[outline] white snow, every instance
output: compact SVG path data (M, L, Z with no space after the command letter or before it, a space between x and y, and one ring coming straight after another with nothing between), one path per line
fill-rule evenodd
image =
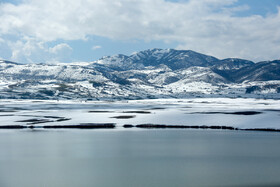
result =
M57 116L67 118L72 118L68 121L43 123L38 125L76 125L82 123L116 123L119 129L125 124L132 124L134 125L148 123L156 124L179 125L185 125L230 126L240 128L269 128L280 129L280 100L245 99L237 98L238 99L220 98L198 98L194 99L166 99L144 100L122 101L106 102L96 101L92 102L70 101L48 101L16 100L1 100L0 104L1 106L0 121L1 125L23 125L26 123L16 121L34 118L44 119L44 116ZM223 112L239 112L241 111L256 111L262 113L255 115L243 115L223 114ZM134 115L137 117L130 119L116 119L111 117L122 115ZM147 111L152 112L149 114L122 113L125 111ZM102 113L89 113L89 111L111 111ZM207 112L218 112L214 114L207 114Z

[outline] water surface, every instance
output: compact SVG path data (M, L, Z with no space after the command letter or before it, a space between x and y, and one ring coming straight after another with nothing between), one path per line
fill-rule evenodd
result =
M266 132L252 132L217 130L175 130L159 129L147 130L128 129L124 130L5 130L1 130L0 135L0 187L36 187L45 186L60 187L64 186L71 187L81 186L112 187L158 186L162 187L197 186L275 186L280 185L279 175L280 171L280 133Z

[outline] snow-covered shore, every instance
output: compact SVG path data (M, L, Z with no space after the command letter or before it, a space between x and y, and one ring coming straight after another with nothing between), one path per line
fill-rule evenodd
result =
M20 125L28 126L31 125L37 127L57 125L75 125L93 123L112 123L116 124L117 129L122 130L125 124L137 125L142 124L182 125L189 126L228 126L241 129L252 129L259 128L280 129L280 100L247 99L239 98L234 99L226 98L198 98L194 99L166 99L144 100L127 100L110 102L100 101L83 102L77 101L57 101L23 100L0 100L0 123L7 126Z

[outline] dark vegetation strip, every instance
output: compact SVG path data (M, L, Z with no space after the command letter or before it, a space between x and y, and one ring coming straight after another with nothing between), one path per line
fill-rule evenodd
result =
M241 129L232 127L230 126L207 126L205 125L201 126L193 125L189 126L183 125L171 125L151 124L142 124L136 125L126 124L122 126L125 128L134 128L155 129L211 129L230 130L251 131L275 132L280 132L280 129L264 128ZM112 129L116 127L116 123L82 123L78 125L47 125L43 126L23 125L4 125L0 126L0 129L34 129L38 128L51 129Z
M104 129L111 128L109 129L115 128L115 123L82 123L78 125L49 125L43 126L43 128L50 129L70 129L68 128L73 129L71 128L78 129L99 129L106 128Z
M88 113L113 113L115 111L103 111L99 110L95 110L93 111L88 111Z
M54 122L54 121L46 119L39 119L35 118L37 119L33 119L21 120L15 122L25 122L29 125L31 125L43 123Z
M132 128L136 126L130 124L126 124L122 126L125 128Z
M53 116L42 116L45 118L50 118L57 119L61 119L65 117ZM39 115L39 117L40 117L40 116Z
M242 111L244 112L240 111L242 112L233 112L229 113L231 112L225 114L241 115L253 115L262 114L262 112L252 111Z
M59 122L71 120L71 118L58 117L50 116L43 116L47 118L48 119L40 119L36 118L24 120L15 121L18 122L26 122L28 126L29 125L32 125L44 123L57 122ZM49 120L49 118L51 118L55 119L55 121L53 120Z
M123 116L115 116L110 118L121 119L129 119L137 117L134 115L129 116L131 115L127 115Z
M255 128L253 129L241 129L239 130L248 131L260 131L275 132L280 132L280 129L265 128Z
M0 126L0 129L22 129L27 128L27 126L17 125L3 125L5 126Z
M28 117L32 117L36 118L34 117L39 118L51 118L56 119L63 118L65 117L53 116L47 116L33 115L18 115L17 116Z
M194 126L180 125L169 125L153 124L142 124L134 126L137 128L164 128L181 129L179 128L184 129L216 129L233 130L238 130L240 129L229 126L205 126L207 125L200 126L192 125ZM124 127L127 128L129 127Z
M149 108L146 110L163 110L167 108L159 107L155 107L153 108Z
M8 125L0 126L0 129L23 129L27 128L32 129L38 128L51 129L110 129L115 128L115 124L113 123L82 123L78 125L47 125L43 126L25 125Z
M162 129L167 129L165 128L174 129L213 129L230 130L234 130L251 131L258 131L275 132L280 132L280 129L266 128L255 128L249 129L251 128L243 129L237 128L229 126L208 126L204 125L200 126L193 125L195 126L177 125L170 125L152 124L142 124L134 126L132 125L127 124L122 127L127 128L134 128L132 127L140 128L157 129L155 128Z
M68 121L72 119L70 118L62 118L55 120L58 122L64 121Z
M263 112L251 111L242 111L238 112L194 112L189 114L223 114L238 115L255 115L260 114Z
M131 113L144 114L149 114L152 112L148 111L123 111L123 113Z
M37 122L42 120L38 119L29 119L27 120L20 120L15 122Z
M14 110L9 110L3 109L5 110L1 109L0 108L0 112L4 112L2 113L7 112L7 113L10 112L18 112Z

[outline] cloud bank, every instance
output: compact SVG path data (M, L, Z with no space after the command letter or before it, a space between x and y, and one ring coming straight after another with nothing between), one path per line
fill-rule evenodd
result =
M63 42L54 47L49 47L46 43L61 40L65 41L72 40L86 40L91 36L100 36L116 40L134 40L175 42L179 43L178 49L190 49L215 56L220 58L233 57L247 58L256 61L274 59L279 59L280 44L280 9L278 6L278 13L266 15L268 16L255 15L243 17L237 16L239 11L245 11L251 7L245 6L240 7L235 5L238 0L194 0L174 2L161 0L117 0L113 1L109 0L47 0L26 0L16 5L8 3L4 3L0 4L0 42L1 46L5 42L12 52L12 59L17 61L22 60L32 62L45 55L46 60L50 59L54 53L59 57L64 55L65 51L69 54L71 50L71 46ZM63 48L66 50L59 50Z

